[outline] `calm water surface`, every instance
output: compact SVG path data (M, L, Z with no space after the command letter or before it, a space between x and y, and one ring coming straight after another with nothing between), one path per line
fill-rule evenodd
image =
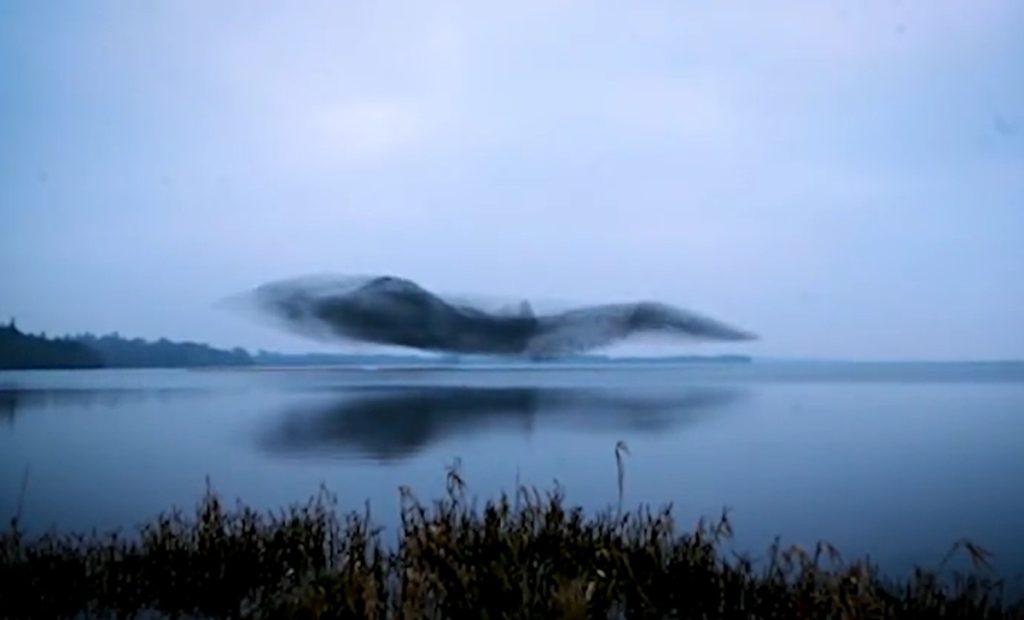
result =
M615 443L627 442L626 503L674 504L678 518L686 524L730 506L737 533L736 546L757 555L776 537L808 546L826 538L851 555L869 554L890 571L903 574L916 564L935 566L953 541L966 536L995 552L994 567L1020 589L1024 560L1024 366L1011 364L951 365L897 364L755 364L665 368L163 371L148 370L0 372L0 518L15 514L25 471L29 472L21 519L32 529L131 528L169 506L191 507L210 481L222 494L270 509L308 498L323 484L337 493L343 506L361 509L367 499L381 524L395 525L399 485L410 485L422 499L438 495L444 487L444 467L459 457L471 492L487 498L520 482L549 488L557 480L572 501L596 510L616 504Z

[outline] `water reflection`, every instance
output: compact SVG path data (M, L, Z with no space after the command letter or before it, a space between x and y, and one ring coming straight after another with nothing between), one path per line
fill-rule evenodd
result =
M145 389L26 389L8 385L0 387L0 421L12 425L16 417L33 410L56 408L74 409L91 408L112 409L123 405L154 401L163 402L182 397L202 394L203 390L173 388Z
M326 399L315 399L287 409L261 437L262 446L272 452L288 454L323 453L383 460L404 459L437 442L456 435L469 435L503 428L528 433L537 425L570 427L579 431L620 430L661 431L680 424L691 423L739 398L743 392L730 388L695 387L661 394L641 395L622 390L511 387L493 388L446 387L434 386L349 391Z
M17 393L14 391L0 388L0 424L11 425L13 423L17 407Z

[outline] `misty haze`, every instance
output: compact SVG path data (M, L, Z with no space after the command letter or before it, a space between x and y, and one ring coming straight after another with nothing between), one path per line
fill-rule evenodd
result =
M0 617L1020 617L1024 604L1024 5L1009 0L876 2L428 3L73 2L57 4L12 0L0 5L0 584Z

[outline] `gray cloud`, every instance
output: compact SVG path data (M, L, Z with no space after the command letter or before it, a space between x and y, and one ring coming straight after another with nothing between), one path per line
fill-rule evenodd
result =
M722 316L770 336L741 346L748 355L885 359L1015 358L1023 355L1024 265L1024 141L1020 140L1024 94L1024 3L918 0L845 6L830 2L602 4L529 0L518 3L311 3L254 10L250 3L117 2L96 0L74 8L15 0L0 22L0 136L0 315L51 333L98 331L302 352L309 341L211 308L211 300L262 281L316 271L403 274L433 291L529 296L580 301L653 299ZM647 354L642 339L629 339L621 348Z

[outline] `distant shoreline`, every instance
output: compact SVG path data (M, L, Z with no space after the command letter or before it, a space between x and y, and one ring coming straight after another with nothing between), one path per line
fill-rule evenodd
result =
M750 363L752 358L741 355L643 357L611 357L603 355L574 355L551 360L532 360L483 356L319 353L289 354L260 350L253 354L241 347L226 350L195 342L177 342L162 338L155 341L124 337L116 333L100 336L89 334L71 335L51 338L43 334L31 334L20 331L12 320L8 326L0 326L0 370L131 368L300 368L341 367L468 368L502 366L542 367L575 365L588 367L642 365L712 364Z
M599 354L574 355L550 360L454 355L316 353L290 354L262 350L252 353L243 348L219 349L201 343L161 339L154 341L123 337L116 333L103 336L88 334L50 338L43 334L31 334L20 332L13 322L0 328L0 370L186 369L199 370L231 370L246 369L275 372L289 370L343 370L360 371L393 370L411 371L418 370L610 370L710 366L776 365L781 366L923 366L939 367L953 365L983 367L1024 365L1024 360L859 360L755 357L737 354L710 355L634 356L617 357Z

